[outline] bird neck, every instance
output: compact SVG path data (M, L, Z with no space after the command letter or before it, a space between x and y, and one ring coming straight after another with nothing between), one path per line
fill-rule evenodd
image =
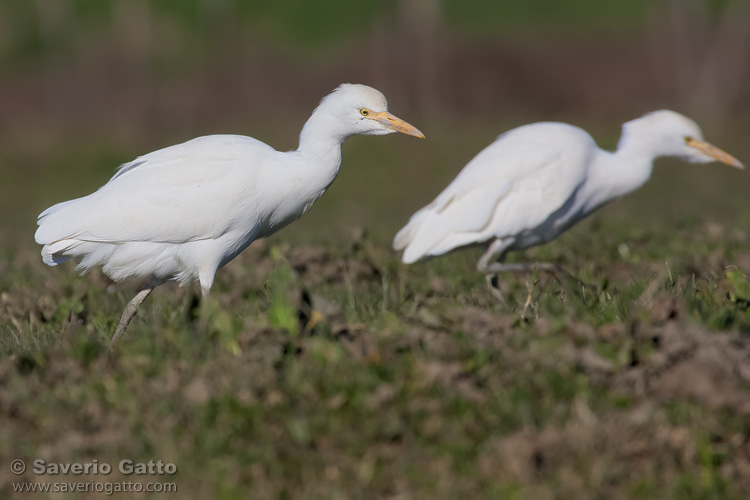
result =
M651 126L649 121L642 117L623 124L621 136L616 153L619 157L627 159L631 161L645 162L650 165L658 157L675 155L669 141L665 141L662 135Z
M347 136L338 131L339 127L335 119L319 107L305 124L299 137L299 144L296 153L306 164L305 168L310 170L311 182L310 188L315 189L322 188L321 195L335 179L341 166L341 145Z
M620 150L613 152L598 150L591 159L586 178L577 196L582 201L576 210L580 212L575 221L607 204L641 187L649 178L651 174L651 162L638 159L623 157Z
M301 131L297 154L318 169L331 171L334 177L338 172L341 161L341 146L347 135L340 131L340 125L337 120L324 110L319 107L308 120Z
M317 156L322 151L333 148L339 149L344 140L349 136L343 129L339 119L326 110L324 106L319 106L313 113L302 128L298 150L299 153L304 154L312 153Z
M657 148L658 142L647 135L632 133L625 124L621 138L616 151L608 155L609 159L605 163L612 168L607 169L612 178L610 182L617 185L618 195L624 195L642 186L651 176L654 160L664 154Z

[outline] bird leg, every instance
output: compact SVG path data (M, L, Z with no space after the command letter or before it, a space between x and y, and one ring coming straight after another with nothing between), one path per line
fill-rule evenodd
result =
M492 260L502 260L504 254L503 249L503 242L499 239L494 239L477 263L477 269L481 272L488 274L490 274L487 270L488 266L490 266Z
M586 288L597 289L594 286L586 283L569 273L556 263L545 262L527 263L505 263L501 261L504 256L500 240L495 240L490 245L478 262L477 267L479 271L487 274L487 280L492 295L501 302L505 303L504 297L499 289L497 281L497 275L504 272L519 273L530 273L536 270L551 273L560 284L564 285L562 279L564 277L577 283L585 290ZM496 262L489 262L498 255L500 255Z
M495 262L484 267L481 271L489 275L496 275L503 272L518 273L530 273L536 270L547 272L553 275L562 286L562 277L575 282L583 288L597 289L595 286L584 282L568 272L556 263L544 262L520 263L509 263Z
M490 292L496 300L503 304L507 304L505 298L499 287L497 273L488 272L488 267L492 265L491 262L493 259L497 260L501 260L504 254L503 249L503 242L499 239L495 239L489 246L478 262L477 265L477 269L481 272L485 273L487 285Z
M148 295L152 292L156 285L149 285L138 293L126 306L121 317L120 321L112 338L110 344L112 347L125 332L130 322L134 316L138 308Z
M498 282L498 278L497 274L486 274L486 281L488 289L493 297L499 302L505 305L507 304L507 302L504 295L500 289Z
M482 271L488 274L496 274L505 272L520 273L529 273L538 270L552 273L557 276L561 275L573 278L572 276L555 263L544 262L522 263L510 263L496 262L483 267Z

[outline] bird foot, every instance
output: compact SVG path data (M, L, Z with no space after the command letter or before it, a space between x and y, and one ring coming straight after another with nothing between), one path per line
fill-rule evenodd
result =
M497 274L486 274L486 280L487 286L490 293L499 303L506 305L507 303L506 299L499 286L498 282L498 278Z

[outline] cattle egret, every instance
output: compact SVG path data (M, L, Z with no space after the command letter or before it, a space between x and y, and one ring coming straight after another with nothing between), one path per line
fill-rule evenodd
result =
M557 272L559 267L551 263L503 263L506 252L540 245L548 242L603 205L642 186L650 178L653 160L658 157L673 156L694 163L720 162L739 168L744 167L737 159L703 140L701 130L693 121L673 111L662 110L653 112L624 124L617 151L610 152L599 149L590 135L580 128L562 123L533 123L504 133L468 163L453 181L428 205L416 212L394 238L394 250L404 250L402 259L407 265L425 257L438 256L465 246L489 244L476 267L490 277L502 272L528 272L535 268Z
M71 258L80 260L77 268L84 273L98 265L114 282L133 277L148 279L148 284L127 305L113 337L113 342L124 332L140 304L156 286L173 279L182 285L198 280L204 296L211 289L217 270L229 262L255 240L269 236L306 213L336 178L340 167L342 142L351 135L382 135L397 132L424 138L419 130L388 112L387 102L382 93L368 86L353 84L343 84L322 100L302 129L297 151L280 152L253 138L236 135L216 135L201 137L147 154L121 166L109 182L89 196L57 204L40 214L35 241L43 245L42 254L44 263L55 266Z

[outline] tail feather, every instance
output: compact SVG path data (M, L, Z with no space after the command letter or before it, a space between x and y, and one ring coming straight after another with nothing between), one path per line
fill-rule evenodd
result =
M403 250L402 261L407 264L411 264L420 260L426 257L436 255L431 249L444 238L443 224L440 219L439 214L435 212L434 203L424 207L413 215L405 227L398 232L394 239L393 246L394 250Z
M427 206L414 213L406 225L400 230L398 232L394 238L393 245L393 249L397 251L403 250L412 242L415 235L422 225L425 219L429 214L429 206Z
M60 253L62 247L76 240L81 234L81 228L80 221L85 219L86 214L84 214L77 203L81 199L76 199L56 204L40 214L37 221L38 227L34 237L37 243L43 245L52 246L55 248L51 253Z
M56 266L68 260L74 256L74 252L70 252L83 242L72 239L67 239L44 245L41 253L44 263L51 266Z
M78 201L80 199L73 199L75 200L70 200L63 202L58 203L48 208L41 213L38 217L38 225L41 226L46 218L51 215L63 208L72 204Z
M431 257L444 254L459 246L476 242L477 232L455 232L450 230L450 220L446 220L441 213L436 212L432 207L428 206L417 213L402 231L397 234L394 244L395 249L398 244L403 251L402 261L407 264L412 264L426 257Z
M38 218L38 228L34 237L36 242L44 246L41 253L44 263L51 266L55 266L73 258L80 257L81 251L78 247L85 242L76 238L80 235L80 226L75 222L81 219L75 208L75 203L80 200L69 200L52 206L41 213Z

